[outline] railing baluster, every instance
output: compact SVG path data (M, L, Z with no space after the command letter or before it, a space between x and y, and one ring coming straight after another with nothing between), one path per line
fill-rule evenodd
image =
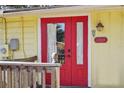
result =
M37 69L33 68L33 88L36 88L36 70Z
M2 88L2 66L0 66L0 88Z
M31 87L32 85L32 69L31 71L32 67L28 67L28 87Z
M42 82L41 78L42 80L41 72L41 70L42 72L41 67L37 67L37 83L38 83L37 87L41 88L42 87L42 83L41 80Z
M54 80L56 80L55 73L55 69L52 68L51 71L51 88L55 88L56 86L55 85L56 81Z
M4 88L4 73L3 69L4 67L2 65L2 88Z
M45 73L46 75L45 70L45 68L43 68L42 72L41 70L42 80L42 87L45 88L46 86L46 78Z
M7 88L11 88L11 71L10 66L8 66L7 71Z
M28 86L28 78L27 67L25 67L23 71L24 77L23 75L23 80L24 82L23 81L24 87L25 88L29 87Z
M19 72L18 74L19 70L18 67L15 67L14 74L15 84L15 88L19 88Z
M19 65L19 88L21 88L21 67Z
M24 67L25 66L21 66L22 71L21 72L21 88L24 88L25 86L25 84L24 79L25 81L24 74L24 70L25 72Z
M7 72L6 69L7 71L7 66L3 66L3 88L6 88L7 82Z
M16 67L12 66L12 72L11 70L12 78L12 86L10 87L14 88L15 86L15 68Z

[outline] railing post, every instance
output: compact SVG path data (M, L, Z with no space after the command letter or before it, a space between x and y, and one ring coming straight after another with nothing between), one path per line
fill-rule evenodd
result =
M51 87L54 88L59 88L60 86L60 72L59 74L60 68L58 67L54 67L53 69L52 67L51 78Z
M60 67L55 67L55 76L56 80L55 84L56 88L60 88Z

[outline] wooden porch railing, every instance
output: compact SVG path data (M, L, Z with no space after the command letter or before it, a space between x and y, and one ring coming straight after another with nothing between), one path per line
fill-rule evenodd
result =
M20 62L4 61L0 61L0 88L25 88L34 87L32 88L40 87L45 88L46 86L46 81L45 74L48 70L51 74L51 87L54 88L59 88L60 86L60 64L56 63L55 64L51 63L40 63L24 62Z

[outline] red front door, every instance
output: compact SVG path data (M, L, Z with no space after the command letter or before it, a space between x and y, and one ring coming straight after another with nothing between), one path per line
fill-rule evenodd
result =
M88 26L87 24L88 18L87 16L83 16L81 17L67 17L49 18L42 18L41 21L41 27L42 35L41 33L42 44L41 48L42 62L46 62L50 61L51 57L51 53L56 51L58 53L59 57L59 62L63 63L60 71L60 84L63 86L74 86L87 87L88 85L88 63L87 65L88 59L87 55L88 51L88 33ZM49 76L48 81L50 78ZM64 54L64 58L63 56ZM51 49L52 48L54 49Z

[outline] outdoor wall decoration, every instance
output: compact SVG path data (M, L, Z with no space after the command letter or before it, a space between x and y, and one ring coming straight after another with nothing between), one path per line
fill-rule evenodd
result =
M107 37L95 37L94 41L96 42L94 43L106 43L108 41Z

